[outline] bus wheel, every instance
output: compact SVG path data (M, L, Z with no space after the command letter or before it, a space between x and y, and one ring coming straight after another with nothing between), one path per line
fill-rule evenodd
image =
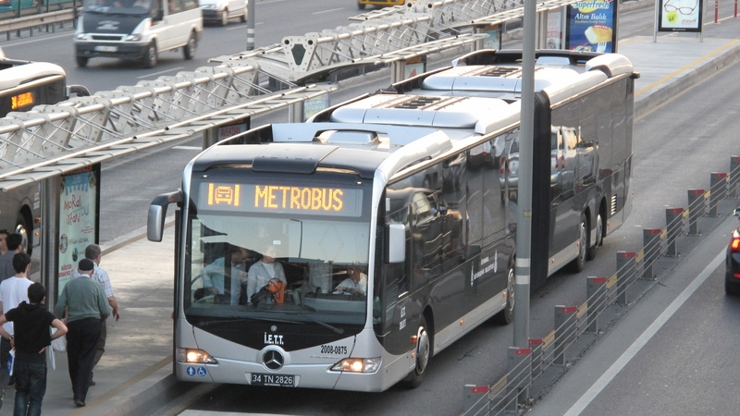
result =
M585 265L589 240L588 229L586 215L582 213L581 218L579 225L579 232L578 253L576 258L572 260L570 264L570 268L573 273L579 273L585 269Z
M86 67L88 63L89 59L88 57L78 56L76 56L76 60L77 66L82 67Z
M158 60L156 44L152 41L148 46L143 59L143 64L145 68L154 68L157 64Z
M30 255L32 250L32 243L30 239L31 237L25 216L23 214L19 213L17 218L16 225L14 232L22 236L22 241L21 245L24 252Z
M506 303L505 308L496 315L495 318L496 323L503 325L507 325L511 323L513 319L514 308L515 300L515 274L514 270L511 266L508 270L507 280Z
M190 37L187 44L186 45L183 49L184 58L187 60L190 60L194 58L197 46L196 37L195 38L195 33L191 33Z
M594 244L590 247L588 247L587 254L587 260L593 260L596 256L598 247L602 245L603 241L603 236L602 234L603 230L603 226L601 214L597 214L595 221L596 221L595 240Z
M360 10L364 10L366 8L366 4L358 3L358 9Z
M414 370L409 374L408 383L411 388L415 388L421 385L422 382L426 373L431 353L431 342L427 330L425 317L422 317L417 333L417 340L415 353L416 357L416 364Z

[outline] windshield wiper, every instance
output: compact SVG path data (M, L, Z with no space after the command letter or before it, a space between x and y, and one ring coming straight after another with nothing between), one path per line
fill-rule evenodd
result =
M199 321L198 324L200 326L209 326L214 324L229 323L234 323L252 321L266 321L273 322L292 323L296 323L295 321L279 319L270 318L248 317L233 319L222 319L220 320L216 319L205 321Z
M307 315L301 315L305 318L326 328L331 330L336 333L340 335L344 333L345 331L344 329L336 327L325 322L316 319Z

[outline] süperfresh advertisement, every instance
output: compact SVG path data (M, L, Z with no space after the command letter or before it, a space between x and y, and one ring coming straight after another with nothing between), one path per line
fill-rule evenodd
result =
M568 6L568 18L566 28L566 48L570 50L589 52L604 52L608 53L615 52L616 30L617 2L609 0L596 0L590 1L578 2Z

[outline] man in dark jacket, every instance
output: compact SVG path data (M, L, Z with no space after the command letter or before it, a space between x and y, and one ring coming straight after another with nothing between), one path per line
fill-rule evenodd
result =
M47 371L45 350L50 344L51 340L61 337L67 332L67 328L63 322L55 317L43 304L46 293L44 286L39 283L34 283L28 287L28 303L24 301L17 307L0 316L0 334L4 338L10 338L15 350L15 357L13 365L13 371L16 390L14 415L20 415L37 416L41 414L41 407L46 388L46 377ZM14 336L10 335L1 325L7 322L14 322ZM50 336L50 326L57 329L54 334Z

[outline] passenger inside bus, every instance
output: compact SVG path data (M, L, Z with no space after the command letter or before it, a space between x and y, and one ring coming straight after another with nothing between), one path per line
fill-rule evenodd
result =
M264 286L268 285L273 278L283 283L279 293L275 295L277 302L282 303L281 299L284 297L284 290L287 285L286 277L282 265L274 259L277 254L277 247L274 245L269 245L262 255L262 259L250 267L248 272L246 298L249 303L253 294L257 292Z

